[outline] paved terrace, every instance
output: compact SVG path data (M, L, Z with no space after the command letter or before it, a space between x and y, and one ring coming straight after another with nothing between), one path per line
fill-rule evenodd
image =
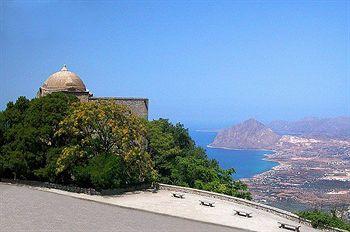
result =
M107 204L103 204L65 196L35 189L27 187L22 187L14 185L9 185L0 183L0 232L19 232L21 231L42 232L65 231L70 232L74 231L103 232L117 231L118 232L142 232L157 231L161 232L165 231L174 232L238 232L242 230L190 220L121 207Z
M243 205L223 200L207 198L196 194L186 193L183 200L171 196L172 191L166 190L159 190L156 194L149 191L140 191L114 196L94 196L83 194L68 192L55 189L39 188L35 189L93 201L118 206L125 207L124 210L131 209L136 209L142 211L130 211L130 215L133 219L134 226L129 228L141 228L134 231L224 231L228 228L222 227L212 228L213 224L222 225L232 227L230 231L236 231L234 228L242 228L238 231L255 231L278 232L289 231L279 228L278 222L282 222L294 225L298 225L298 223L268 212ZM233 209L239 210L252 213L252 218L248 218L235 215ZM215 201L215 207L208 207L200 205L199 200ZM302 223L300 231L318 231ZM145 217L137 214L146 213L146 211L157 213L150 217ZM84 206L74 212L79 213L83 212L88 205L95 203L84 204ZM140 222L150 223L153 227L144 227L140 225ZM33 196L42 193L31 189ZM167 217L166 220L160 219L165 215L176 216L174 217ZM54 197L52 193L52 196L47 195L47 201ZM17 187L11 186L11 188L27 188L27 192L29 187ZM196 220L192 221L181 222L185 219ZM124 219L119 219L117 223L121 223ZM163 226L167 229L156 229ZM15 194L20 194L15 191L10 190ZM88 218L85 223L91 223ZM203 224L198 222L210 223L212 224ZM122 209L118 207L119 212ZM99 215L99 212L94 215ZM106 207L105 205L100 207Z

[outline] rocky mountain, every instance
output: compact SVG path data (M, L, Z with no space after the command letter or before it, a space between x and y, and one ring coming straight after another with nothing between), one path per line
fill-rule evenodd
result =
M250 119L230 128L219 131L216 137L210 146L214 147L218 147L238 149L267 149L273 147L280 138L281 136L275 133L269 128L260 122L254 119Z
M314 137L337 138L350 138L350 117L346 117L326 118L322 119L313 117L309 118L305 118L297 121L274 121L267 125L274 131L282 135L288 134L289 135L297 135Z

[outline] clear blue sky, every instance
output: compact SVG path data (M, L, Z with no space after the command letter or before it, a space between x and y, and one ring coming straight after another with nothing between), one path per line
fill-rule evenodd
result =
M276 119L296 119L308 116L330 117L350 114L349 39L349 17L350 6L349 1L158 1L65 2L55 1L40 2L20 1L1 1L0 72L0 109L4 109L7 102L23 95L32 98L40 86L50 74L60 69L63 64L67 64L69 69L77 73L95 96L123 96L146 97L150 98L150 118L169 118L175 122L180 121L189 127L202 128L213 128L226 126L244 119L254 117L265 122Z

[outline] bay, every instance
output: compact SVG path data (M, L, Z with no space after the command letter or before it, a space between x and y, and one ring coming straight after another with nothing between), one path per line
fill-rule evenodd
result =
M272 151L260 150L234 150L218 148L211 148L206 146L214 140L217 132L189 131L190 135L197 145L205 149L207 154L209 158L217 160L220 166L225 169L230 168L234 168L236 172L233 176L235 179L250 178L257 174L267 171L274 167L278 165L278 163L270 161L264 159L266 154L272 153Z

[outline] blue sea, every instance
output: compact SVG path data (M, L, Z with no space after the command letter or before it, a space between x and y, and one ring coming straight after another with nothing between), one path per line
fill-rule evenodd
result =
M208 148L207 145L211 143L214 139L216 135L216 132L208 132L190 131L190 135L197 145L205 149L207 154L209 158L217 160L222 168L234 168L236 172L234 175L234 179L249 178L255 175L269 170L273 167L278 165L278 163L270 161L264 160L265 154L269 154L273 151L257 150L232 150L217 148Z

